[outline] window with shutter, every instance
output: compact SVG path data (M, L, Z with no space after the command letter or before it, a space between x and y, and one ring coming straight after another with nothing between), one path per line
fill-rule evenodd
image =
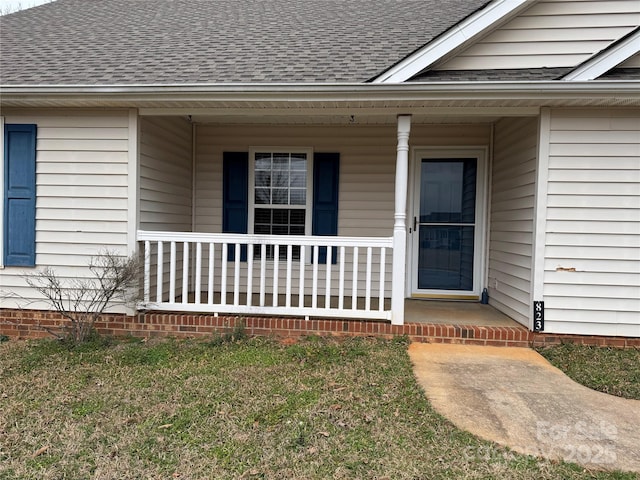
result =
M312 153L310 148L254 148L249 153L237 152L224 152L223 157L223 232L234 233L249 233L269 235L337 235L338 223L338 195L339 153ZM319 262L326 262L326 248L319 251ZM300 259L300 246L293 248L293 259ZM274 250L271 246L267 250L267 257L273 260ZM280 259L286 259L286 250L280 250ZM246 251L243 247L241 259L246 261ZM336 263L335 248L331 262ZM255 250L254 255L259 258L260 250ZM229 258L233 261L233 252L229 251Z

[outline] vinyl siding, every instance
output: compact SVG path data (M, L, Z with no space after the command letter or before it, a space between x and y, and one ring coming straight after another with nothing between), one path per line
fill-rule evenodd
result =
M181 117L140 117L140 220L140 229L144 230L188 232L192 230L192 125ZM165 273L170 271L169 245L165 245L163 268ZM183 251L183 244L176 244L176 258L182 261ZM150 261L155 265L157 261L157 247L153 246ZM165 275L163 289L166 295L169 290L169 275ZM152 274L150 287L152 291L156 292L157 282ZM175 279L178 284L182 283L182 275L178 274Z
M4 112L6 123L37 123L36 186L37 191L36 212L36 268L52 267L61 278L82 278L89 275L87 264L91 256L106 248L122 254L127 254L128 163L129 119L127 111L71 112L64 113L48 111ZM7 267L0 271L0 290L23 299L2 298L3 306L13 307L17 304L27 308L47 308L25 285L22 274L33 269Z
M611 111L595 110L552 110L549 160L544 283L546 329L558 333L571 333L640 336L640 109Z
M640 2L628 0L548 0L539 2L451 59L440 64L435 69L450 70L518 68L566 67L576 66L631 31L640 24Z
M180 117L140 117L140 229L149 230L190 231L192 227L192 128L190 123Z
M340 152L338 236L392 236L394 203L396 148L396 126L230 126L202 125L197 128L196 153L196 199L195 212L196 232L221 232L222 206L222 151L248 151L251 146L309 147L316 152ZM410 142L412 146L489 145L490 127L486 125L460 126L427 126L413 125L411 133ZM388 296L391 290L391 251L387 251L386 260L387 281L385 287ZM359 272L359 291L364 290L364 269ZM284 272L281 264L279 285L284 292ZM324 285L324 269L320 268L320 284ZM337 277L338 266L333 264L333 279ZM366 258L366 251L360 251L360 259ZM305 282L306 287L311 285L310 275ZM374 282L372 291L377 291L378 285ZM294 266L294 280L299 274ZM333 282L334 290L337 294L337 283ZM347 278L352 279L349 267ZM244 263L242 273L246 275Z
M528 325L530 316L532 253L537 141L537 119L533 118L501 119L495 126L491 192L488 288L491 305L523 324Z

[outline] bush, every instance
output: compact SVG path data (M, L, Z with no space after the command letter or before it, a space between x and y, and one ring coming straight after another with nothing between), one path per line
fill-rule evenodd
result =
M137 257L123 257L112 251L106 250L90 259L88 266L92 276L88 278L61 279L53 269L48 267L37 272L25 275L25 282L40 294L54 311L59 313L68 321L61 331L43 327L51 334L74 345L90 340L94 334L94 323L108 310L116 304L128 305L136 302L138 295L138 282L140 270L140 262Z

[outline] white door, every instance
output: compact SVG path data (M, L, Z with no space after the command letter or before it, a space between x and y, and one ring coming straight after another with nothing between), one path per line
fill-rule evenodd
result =
M479 149L459 150L417 150L415 155L413 216L411 228L412 242L412 267L411 271L412 297L468 298L477 298L480 294L484 230L483 223L484 151Z

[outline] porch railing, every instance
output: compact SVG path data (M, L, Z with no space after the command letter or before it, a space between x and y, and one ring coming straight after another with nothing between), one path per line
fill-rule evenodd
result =
M290 315L301 316L388 319L392 317L390 305L392 237L332 237L226 234L138 231L138 241L143 243L144 263L143 301L139 307L151 310L247 314Z

